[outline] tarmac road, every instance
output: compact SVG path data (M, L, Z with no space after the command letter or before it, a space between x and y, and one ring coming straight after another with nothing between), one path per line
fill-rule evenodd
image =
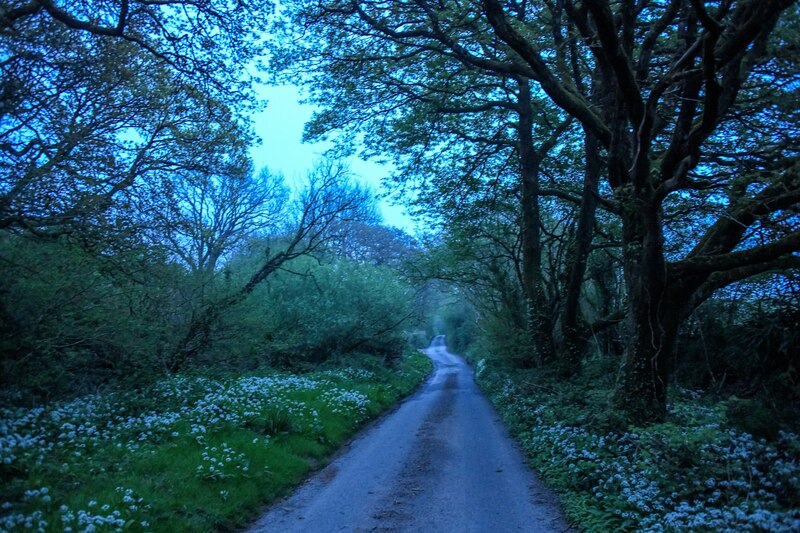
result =
M276 505L250 528L249 532L453 532L570 532L555 497L530 470L492 407L474 383L472 371L461 358L447 352L443 337L436 337L426 352L435 364L434 374L427 383L396 410L360 435L325 468L317 473L291 496Z

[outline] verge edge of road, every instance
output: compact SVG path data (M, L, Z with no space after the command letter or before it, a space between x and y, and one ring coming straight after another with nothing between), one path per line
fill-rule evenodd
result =
M247 531L257 522L258 518L279 507L292 497L301 487L313 481L318 474L343 455L348 452L354 442L361 438L394 413L405 403L412 400L425 387L429 384L435 375L438 367L437 363L431 359L432 366L427 376L423 379L407 394L399 399L380 413L366 422L352 435L342 442L340 446L322 460L308 462L311 467L302 480L292 487L288 487L285 494L259 509L257 513L253 515L253 520L243 527L240 531ZM417 350L426 355L427 348Z

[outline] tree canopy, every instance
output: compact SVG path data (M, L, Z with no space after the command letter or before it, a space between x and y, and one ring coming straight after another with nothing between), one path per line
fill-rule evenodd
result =
M626 316L626 376L618 401L633 420L652 420L664 417L670 358L680 326L696 307L721 288L756 274L796 268L800 239L796 210L800 193L797 170L796 106L787 103L797 100L796 5L793 1L570 1L533 3L495 0L468 2L389 2L352 0L345 2L291 2L285 12L301 37L285 48L279 68L311 84L312 100L322 107L306 130L312 138L347 127L351 137L364 136L367 155L393 159L400 168L395 179L417 192L417 203L430 213L459 212L474 218L483 199L516 196L521 254L516 267L528 303L529 324L537 363L561 357L569 372L577 370L587 337ZM590 261L611 246L625 283L625 307L592 323L580 303ZM566 247L550 245L567 239Z

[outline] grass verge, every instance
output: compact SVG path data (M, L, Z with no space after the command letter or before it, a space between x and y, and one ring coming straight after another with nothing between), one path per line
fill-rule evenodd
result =
M684 390L674 390L668 422L642 428L626 427L611 405L613 370L607 362L590 364L580 381L565 382L550 378L540 371L505 371L481 359L475 360L477 380L490 397L523 448L536 472L560 495L569 521L580 530L595 532L639 531L644 532L779 532L800 531L800 438L792 432L776 432L771 438L757 437L736 425L739 399L704 403L699 394Z
M321 463L364 424L413 390L430 373L430 361L419 352L404 357L396 370L387 369L379 363L314 372L301 375L271 372L218 376L174 376L142 391L95 395L44 407L0 411L0 531L231 531L241 528L264 506L299 483L314 465Z

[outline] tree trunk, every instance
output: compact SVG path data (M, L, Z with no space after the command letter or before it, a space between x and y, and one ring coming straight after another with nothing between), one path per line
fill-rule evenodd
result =
M633 194L624 202L623 221L623 261L628 300L626 357L622 387L617 392L617 404L625 413L628 420L636 425L663 421L667 412L666 403L670 361L683 314L681 304L667 292L665 260L663 252L663 241L660 207L652 204L645 194Z
M533 359L538 366L554 361L554 352L550 306L546 295L542 273L541 248L541 226L539 202L540 188L539 184L540 158L533 146L533 113L529 82L523 79L519 81L519 100L518 104L519 124L519 150L521 177L521 187L522 279L528 311L528 322L534 348Z
M564 304L561 315L562 372L568 375L580 373L581 364L588 338L585 325L580 314L580 297L594 233L594 227L597 204L598 188L601 171L601 164L597 139L591 132L585 130L584 144L586 161L582 196L575 239L569 249L566 262L568 270L564 298Z

